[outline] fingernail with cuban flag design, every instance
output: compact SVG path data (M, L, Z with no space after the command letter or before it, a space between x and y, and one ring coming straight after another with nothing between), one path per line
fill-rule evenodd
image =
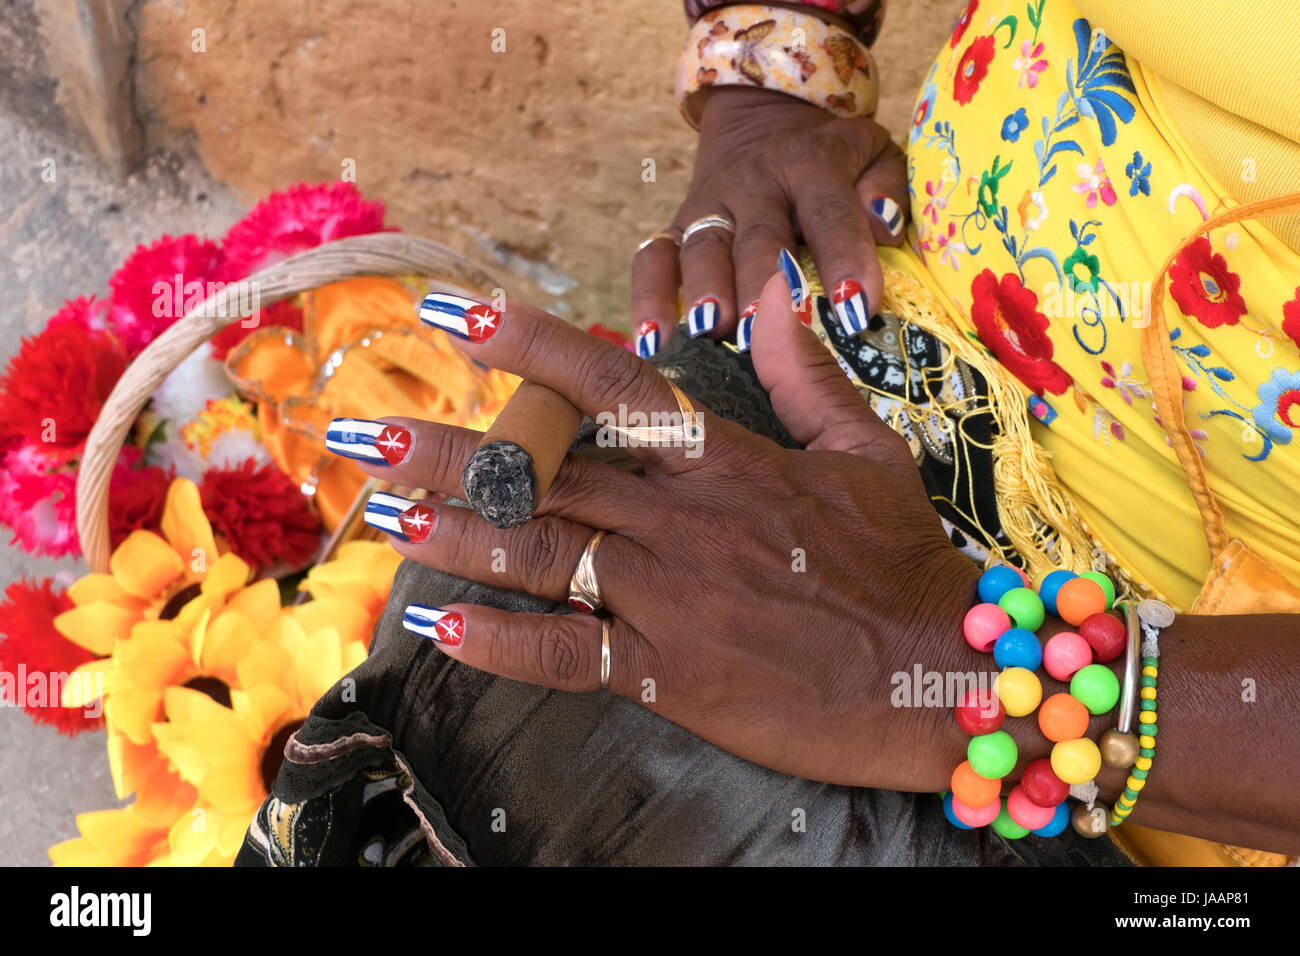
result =
M469 341L477 343L490 339L499 329L503 316L491 307L460 296L443 293L431 293L424 298L419 310L419 316L426 323Z
M755 299L741 314L737 328L736 343L739 351L744 352L750 350L753 323L758 309L759 301Z
M884 224L886 228L892 236L897 237L902 233L904 224L902 212L897 203L887 196L883 195L876 195L872 200L870 206L873 215Z
M423 542L432 532L436 523L436 513L429 505L386 492L377 492L368 499L364 513L364 519L367 524L404 541L415 543Z
M460 613L414 604L406 608L403 618L403 625L408 631L448 646L457 647L463 643L466 631L465 620Z
M648 359L658 352L660 344L660 328L657 322L651 321L644 321L638 327L636 341L636 354L643 359Z
M841 327L846 335L854 335L867 329L870 316L870 311L865 292L858 281L846 279L838 283L832 291L832 302Z
M691 338L698 337L712 331L717 325L719 305L718 299L710 296L702 299L695 303L688 316L688 328Z
M377 465L397 465L407 457L412 444L412 434L403 427L376 421L345 418L332 420L326 432L326 446L329 451L344 457Z
M790 290L793 311L799 316L801 322L808 326L811 322L809 286L796 258L788 249L782 248L778 257L778 266L785 278Z

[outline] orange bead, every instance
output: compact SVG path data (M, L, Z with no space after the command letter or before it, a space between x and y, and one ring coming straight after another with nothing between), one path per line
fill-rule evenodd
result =
M1043 702L1038 712L1038 720L1041 731L1048 740L1055 742L1073 740L1084 736L1088 727L1089 715L1087 707L1068 693L1056 693Z
M986 806L999 798L1001 787L1001 780L983 778L975 772L968 761L963 761L954 771L951 778L951 791L957 800L971 807L982 807Z
M1056 598L1057 613L1066 622L1077 627L1091 615L1103 613L1106 609L1107 600L1105 593L1097 583L1086 578L1079 577L1068 581L1059 588Z

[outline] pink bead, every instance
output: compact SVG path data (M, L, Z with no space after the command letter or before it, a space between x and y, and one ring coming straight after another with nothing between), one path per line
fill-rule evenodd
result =
M1049 807L1043 807L1036 804L1029 799L1021 786L1017 785L1009 794L1007 800L1007 806L1008 814L1014 822L1027 829L1033 830L1043 828L1055 818L1055 806Z
M1060 681L1067 681L1081 668L1093 663L1093 651L1089 643L1079 634L1072 632L1060 632L1049 639L1044 648L1043 661L1045 668L1052 677Z
M997 817L1000 812L1002 803L1000 798L982 808L972 808L962 803L954 796L951 803L954 816L963 823L971 827L981 827L991 824Z
M1012 626L1007 613L996 604L982 603L974 606L966 613L963 623L963 633L968 643L977 650L984 653L990 653L999 636Z
M1034 588L1028 576L1024 570L1013 566L1007 565L1019 575L1024 583L1024 587L1034 590Z

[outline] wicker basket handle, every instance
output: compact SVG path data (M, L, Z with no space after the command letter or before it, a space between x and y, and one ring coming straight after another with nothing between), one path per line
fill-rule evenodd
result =
M114 387L88 437L76 482L76 523L83 553L92 572L108 572L110 553L108 494L112 471L131 426L157 387L183 360L222 329L246 316L240 309L240 286L232 283L172 325L135 358ZM245 282L256 283L259 305L268 305L330 283L358 277L438 276L450 290L465 291L492 289L498 282L487 272L449 248L430 240L401 233L380 233L337 240L311 249L247 277Z

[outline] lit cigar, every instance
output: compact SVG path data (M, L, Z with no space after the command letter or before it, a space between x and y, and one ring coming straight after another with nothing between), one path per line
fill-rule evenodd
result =
M551 389L525 380L498 415L465 467L462 478L467 500L478 514L498 528L513 528L529 520L549 488L581 424L582 415L572 404Z

